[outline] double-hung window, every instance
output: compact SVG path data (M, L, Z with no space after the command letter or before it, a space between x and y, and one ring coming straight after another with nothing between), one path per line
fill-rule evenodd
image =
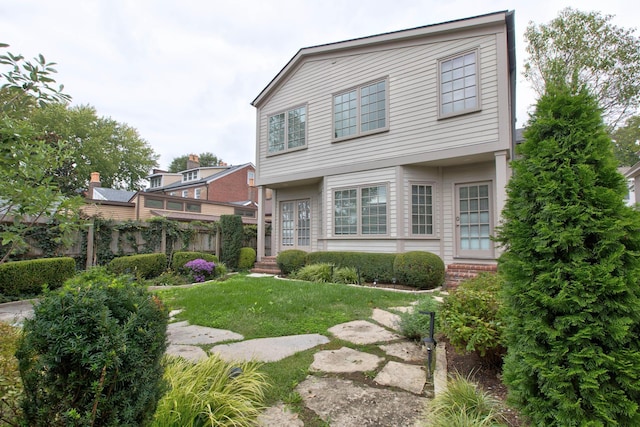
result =
M386 130L388 129L388 80L384 79L376 82L366 84L335 95L333 99L333 136L334 140L349 138Z
M387 234L387 222L388 217L387 212L387 185L383 185L365 186L356 188L342 189L334 191L334 231L335 235L383 235Z
M480 106L478 68L478 54L477 49L444 59L439 62L439 110L440 117L444 117L466 113L479 110Z
M307 109L306 105L289 110L268 117L268 154L274 154L302 148L306 146L306 131Z

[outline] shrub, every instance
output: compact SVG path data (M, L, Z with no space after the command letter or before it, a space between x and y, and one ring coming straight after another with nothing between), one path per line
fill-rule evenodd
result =
M341 267L339 268L334 268L333 276L332 280L334 283L351 284L358 284L358 276L356 268L352 267Z
M202 259L209 262L213 262L218 264L219 260L217 256L209 253L192 251L178 251L173 254L171 261L171 269L178 272L182 273L186 273L184 266L186 263L195 259Z
M320 263L330 263L337 267L353 267L359 272L361 280L367 282L371 282L376 281L386 283L391 283L394 277L393 266L396 254L385 253L347 252L327 251L320 251L307 254L307 264Z
M640 213L625 205L623 200L628 191L626 179L617 172L617 163L611 150L612 142L602 121L599 104L587 92L556 82L550 84L538 102L525 133L525 141L519 147L519 155L513 162L513 176L508 185L508 197L503 214L505 221L497 236L506 249L499 261L499 269L505 276L504 296L505 300L508 350L504 365L504 378L509 388L511 399L535 425L640 426L640 309Z
M434 329L437 333L439 329L438 323L440 318L439 313L440 307L440 303L430 296L419 300L412 310L400 314L400 330L402 335L410 339L418 341L430 335L430 316L421 312L436 312Z
M300 250L292 249L283 251L278 254L276 259L278 266L283 275L288 275L298 270L303 267L306 263L307 256L307 252Z
M332 278L332 274L333 266L325 263L319 264L313 264L307 265L303 267L294 273L291 278L313 282L331 282Z
M215 269L215 277L219 278L222 277L226 276L228 271L226 265L223 263L217 263Z
M62 257L58 258L48 258L32 260L9 262L0 264L0 294L11 297L19 297L36 295L42 292L43 286L46 284L49 289L55 289L59 287L69 278L74 276L76 272L74 259L69 257Z
M242 271L250 270L253 267L256 260L256 252L252 247L248 247L241 248L239 260L238 265L238 269Z
M169 390L159 403L152 426L156 427L189 426L254 426L259 413L264 409L264 392L267 386L266 377L258 371L259 365L249 362L234 365L226 363L215 354L194 364L182 358L167 358L165 378L169 385Z
M19 329L2 322L0 322L0 421L0 425L19 425L18 421L22 415L19 402L23 389L19 374L18 361L14 355L17 347L19 336Z
M505 418L501 415L502 409L499 401L470 381L459 374L455 374L453 378L448 382L446 390L442 393L437 395L427 406L425 417L426 422L422 425L426 427L457 426L492 427L506 426Z
M150 285L155 286L177 286L181 285L188 284L188 279L183 275L177 273L173 270L169 270L156 277L149 280Z
M244 234L242 219L239 215L222 215L220 219L220 225L222 237L221 254L220 260L231 270L237 270L241 249L243 244Z
M421 251L410 251L412 252L403 253L396 255L393 266L394 275L401 284L410 286L414 286L420 289L433 289L443 284L445 275L445 268L444 263L441 258L436 255L429 252Z
M161 252L154 254L141 254L114 258L108 265L108 270L117 275L125 274L129 274L133 275L137 278L147 279L159 276L167 269L167 256Z
M23 337L16 353L24 386L24 398L22 406L27 424L34 426L90 425L116 426L123 425L144 425L152 419L157 403L164 391L162 359L166 346L167 310L157 298L126 278L97 279L98 273L90 272L87 284L83 286L68 285L57 291L46 294L34 308L34 317L25 320Z
M190 261L183 266L188 272L189 270L191 276L194 281L199 283L208 280L214 276L216 267L215 263L206 261L202 259L197 259Z
M487 365L499 365L505 351L504 344L504 326L502 304L499 293L503 282L502 277L498 274L484 273L474 278L463 281L457 288L444 298L440 313L440 322L441 330L447 337L452 345L459 351L478 352Z

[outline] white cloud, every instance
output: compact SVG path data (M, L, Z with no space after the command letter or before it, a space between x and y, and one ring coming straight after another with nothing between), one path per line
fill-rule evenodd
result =
M617 15L613 22L622 27L634 28L640 20L640 7L623 0L596 1L542 0L535 2L520 0L492 0L481 2L466 0L439 1L389 0L348 1L250 0L231 2L196 0L56 0L23 0L19 2L0 0L0 41L11 45L10 51L32 57L40 53L59 64L57 79L73 97L73 103L94 105L98 113L135 127L161 157L161 167L166 167L174 157L191 152L212 152L229 163L237 164L255 160L255 110L249 104L300 48L447 21L503 10L515 10L519 71L524 59L523 33L529 20L538 23L549 22L566 6ZM517 106L519 124L525 123L527 108L536 100L523 78L519 75Z

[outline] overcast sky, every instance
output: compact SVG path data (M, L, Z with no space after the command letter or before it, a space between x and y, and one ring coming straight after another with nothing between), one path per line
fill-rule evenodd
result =
M134 127L160 157L160 168L167 168L173 158L188 153L212 152L229 164L255 162L255 109L249 104L295 54L301 48L506 10L515 10L518 77L517 122L520 126L526 121L528 108L536 100L521 75L525 57L523 35L528 22L548 23L566 6L615 15L614 24L628 29L637 28L640 21L640 3L633 0L510 0L316 0L0 0L0 42L10 44L9 51L31 58L41 53L47 60L58 63L56 79L73 98L72 105L93 105L99 114Z

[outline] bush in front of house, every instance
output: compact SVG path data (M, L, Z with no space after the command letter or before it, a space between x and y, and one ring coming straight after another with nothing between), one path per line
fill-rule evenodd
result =
M153 254L142 254L126 256L115 258L108 264L109 271L116 275L127 274L131 274L137 278L148 279L156 277L160 275L166 270L167 264L167 256L163 253L155 253Z
M461 282L457 288L444 297L441 307L439 324L441 332L446 336L457 351L466 352L477 352L485 364L495 366L500 364L505 351L505 323L503 317L503 303L500 294L504 281L500 274L492 273L483 273L475 277Z
M318 251L307 254L307 264L322 263L328 263L338 267L354 267L359 274L362 282L375 282L392 283L394 275L393 270L393 266L396 254L392 253L345 252L337 251Z
M333 274L332 281L336 283L347 284L358 284L358 276L356 268L352 267L339 267L334 269Z
M442 285L445 277L445 266L443 260L438 256L432 253L424 251L410 251L412 252L401 253L396 255L393 266L394 275L400 284L417 287L419 289L432 289Z
M164 393L162 358L166 349L167 310L158 298L126 277L116 277L92 271L86 284L79 286L81 276L61 289L46 294L34 307L34 316L24 321L23 334L16 353L24 388L23 410L26 425L36 426L89 425L117 426L122 425L147 425L153 417L158 401Z
M219 261L216 255L203 252L191 251L176 251L173 255L171 261L171 269L180 273L184 273L184 265L188 262L197 259L202 259L209 262L213 262L217 264Z
M41 293L44 285L51 289L55 289L59 287L68 279L76 274L75 263L75 259L68 257L59 257L57 258L47 258L31 260L7 262L0 265L0 295L12 298L27 296L33 296Z
M323 282L321 283L331 282L332 278L332 274L333 266L327 263L319 263L317 264L310 264L303 267L298 270L290 276L294 279L307 281L314 282Z
M280 252L277 256L276 260L278 267L282 274L287 275L291 274L301 268L306 264L307 260L307 252L300 250L295 249L291 249Z
M253 267L256 260L256 252L253 248L249 247L243 247L240 251L238 266L238 270L245 271L249 270Z

